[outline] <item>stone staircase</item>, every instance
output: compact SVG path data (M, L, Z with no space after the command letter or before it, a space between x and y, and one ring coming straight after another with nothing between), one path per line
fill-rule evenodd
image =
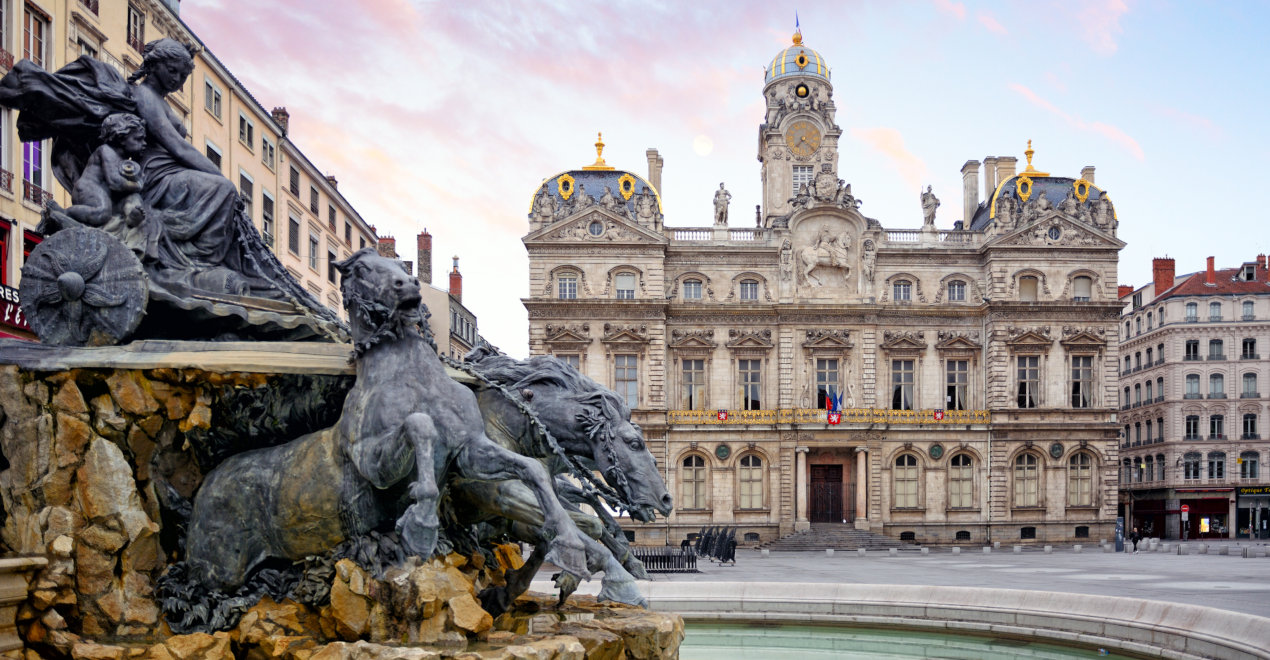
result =
M899 541L890 537L862 530L857 530L851 524L829 523L812 523L809 531L786 536L781 539L765 543L758 547L778 551L822 551L828 548L839 550L855 550L861 548L869 550L886 550L891 548L916 550L917 546Z

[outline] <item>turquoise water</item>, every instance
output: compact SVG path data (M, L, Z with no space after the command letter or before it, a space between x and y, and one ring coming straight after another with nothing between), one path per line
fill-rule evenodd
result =
M686 625L686 635L681 647L680 659L686 660L784 660L925 658L971 660L1020 660L1024 659L1065 660L1080 658L1127 660L1133 657L1111 653L1103 655L1096 649L1062 646L1045 642L904 630L861 628L841 626L792 625L760 623L743 624L692 622Z

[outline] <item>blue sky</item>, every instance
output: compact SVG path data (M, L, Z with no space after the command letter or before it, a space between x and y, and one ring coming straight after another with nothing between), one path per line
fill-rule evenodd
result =
M266 107L288 106L292 137L313 161L339 178L342 191L367 221L411 251L415 234L425 226L434 236L434 282L444 285L450 254L461 256L465 303L477 313L482 334L514 356L526 354L527 262L522 244L529 198L543 178L593 162L595 133L604 131L608 164L646 174L645 149L657 147L665 160L662 189L668 226L708 226L713 192L723 180L733 194L732 225L748 226L760 197L756 137L762 114L763 66L790 41L797 8L806 45L818 50L830 65L842 135L838 173L864 202L862 211L891 228L920 227L919 189L931 184L942 202L936 224L947 229L961 216L961 164L988 156L1017 156L1033 141L1037 169L1073 177L1087 164L1116 204L1123 241L1119 282L1139 286L1149 279L1151 257L1173 256L1179 272L1199 270L1208 254L1229 267L1270 251L1259 183L1270 154L1268 126L1270 2L1136 2L1124 0L1001 2L732 2L417 2L406 0L235 2L231 0L187 0L181 8L184 19Z

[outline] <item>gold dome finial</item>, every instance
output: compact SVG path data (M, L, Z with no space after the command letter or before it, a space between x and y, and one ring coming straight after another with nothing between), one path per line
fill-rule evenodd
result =
M1040 176L1048 176L1048 173L1038 171L1033 167L1032 162L1034 151L1032 148L1032 141L1030 138L1025 152L1027 163L1023 175Z
M793 38L792 36L793 45L797 46L801 45L802 41L802 36L800 31L794 33Z
M605 145L602 139L602 132L597 132L597 141L595 145L597 153L597 158L595 163L589 166L582 167L585 170L613 170L614 168L607 166L602 154Z

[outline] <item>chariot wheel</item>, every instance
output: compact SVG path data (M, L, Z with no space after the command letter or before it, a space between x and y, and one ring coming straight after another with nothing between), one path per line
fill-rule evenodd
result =
M113 236L99 229L79 226L66 228L48 237L33 250L23 268L19 289L22 310L42 343L67 346L98 346L119 344L135 331L144 316L148 298L148 279L139 260L131 250Z

